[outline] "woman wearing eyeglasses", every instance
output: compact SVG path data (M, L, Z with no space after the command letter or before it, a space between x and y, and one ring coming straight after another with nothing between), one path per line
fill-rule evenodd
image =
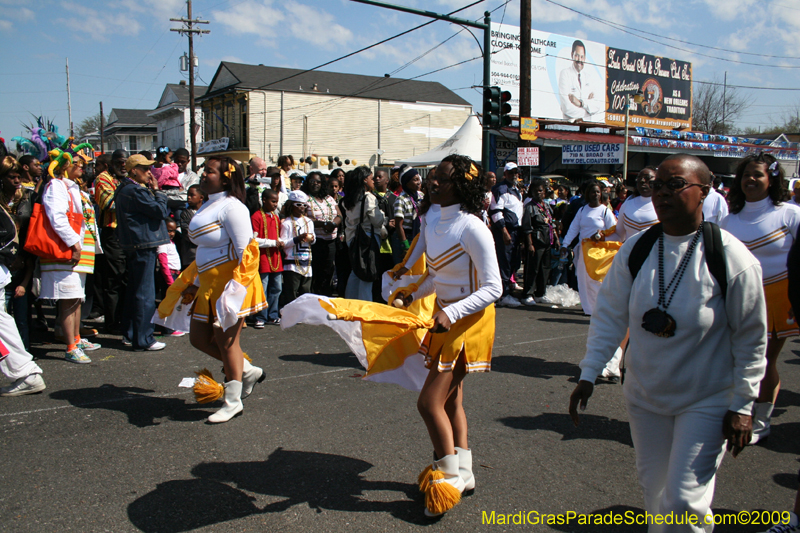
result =
M761 264L768 319L767 368L753 412L753 434L751 445L770 435L770 418L780 387L780 380L777 368L778 355L788 337L800 334L796 318L797 310L793 313L788 298L787 256L797 236L800 220L800 207L782 202L784 192L783 188L784 170L773 156L763 153L745 157L738 166L733 184L730 191L730 215L721 221L720 226L742 241Z
M587 273L582 253L582 242L589 239L599 241L605 239L601 231L609 229L617 223L616 219L610 209L601 202L602 194L602 184L597 182L587 185L584 194L588 203L580 209L573 220L566 235L562 241L561 256L566 256L569 251L568 245L578 236L582 240L574 247L576 273L578 277L579 289L581 304L584 314L591 316L601 283L591 278Z

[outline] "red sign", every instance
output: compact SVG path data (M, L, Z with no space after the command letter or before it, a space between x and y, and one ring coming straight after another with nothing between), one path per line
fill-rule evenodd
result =
M517 164L520 166L539 166L539 147L518 147L517 150Z

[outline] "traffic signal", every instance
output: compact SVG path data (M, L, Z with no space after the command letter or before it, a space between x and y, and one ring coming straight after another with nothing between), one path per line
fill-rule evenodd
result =
M495 128L507 126L511 125L511 118L509 115L512 109L510 104L511 94L509 91L502 91L500 87L492 86L484 89L484 120L486 127Z

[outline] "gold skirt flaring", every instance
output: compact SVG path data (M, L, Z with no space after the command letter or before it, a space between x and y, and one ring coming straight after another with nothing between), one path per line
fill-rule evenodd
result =
M234 270L239 264L239 260L232 260L198 274L200 285L198 289L192 312L192 319L208 323L213 322L216 316L216 302L224 290L227 283L232 280ZM247 294L238 315L241 318L255 313L266 308L267 304L260 277L256 275L247 287Z
M764 289L766 304L768 327L768 336L771 338L774 334L779 340L800 334L800 330L798 327L797 314L800 310L794 310L794 315L792 315L792 308L788 296L788 279L782 280L764 285Z
M448 332L442 333L427 333L420 348L420 353L424 355L426 368L431 368L438 360L438 372L444 372L452 371L462 351L465 353L466 367L466 372L487 372L491 370L492 349L495 335L495 307L493 303L484 309L465 317L453 324ZM433 315L442 309L437 299Z

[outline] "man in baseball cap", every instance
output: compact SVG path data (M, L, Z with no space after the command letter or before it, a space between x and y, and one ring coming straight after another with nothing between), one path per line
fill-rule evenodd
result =
M518 299L514 298L511 293L514 287L511 281L511 275L519 269L521 260L517 244L523 212L522 196L517 187L519 171L516 163L510 161L504 165L503 180L492 188L492 197L488 211L491 221L491 227L494 238L503 285L503 296L496 305L512 307L517 307L521 305Z
M153 160L149 160L144 156L139 154L135 154L130 156L127 160L125 164L125 170L129 173L135 168L140 166L145 167L149 170L149 168L156 162Z

